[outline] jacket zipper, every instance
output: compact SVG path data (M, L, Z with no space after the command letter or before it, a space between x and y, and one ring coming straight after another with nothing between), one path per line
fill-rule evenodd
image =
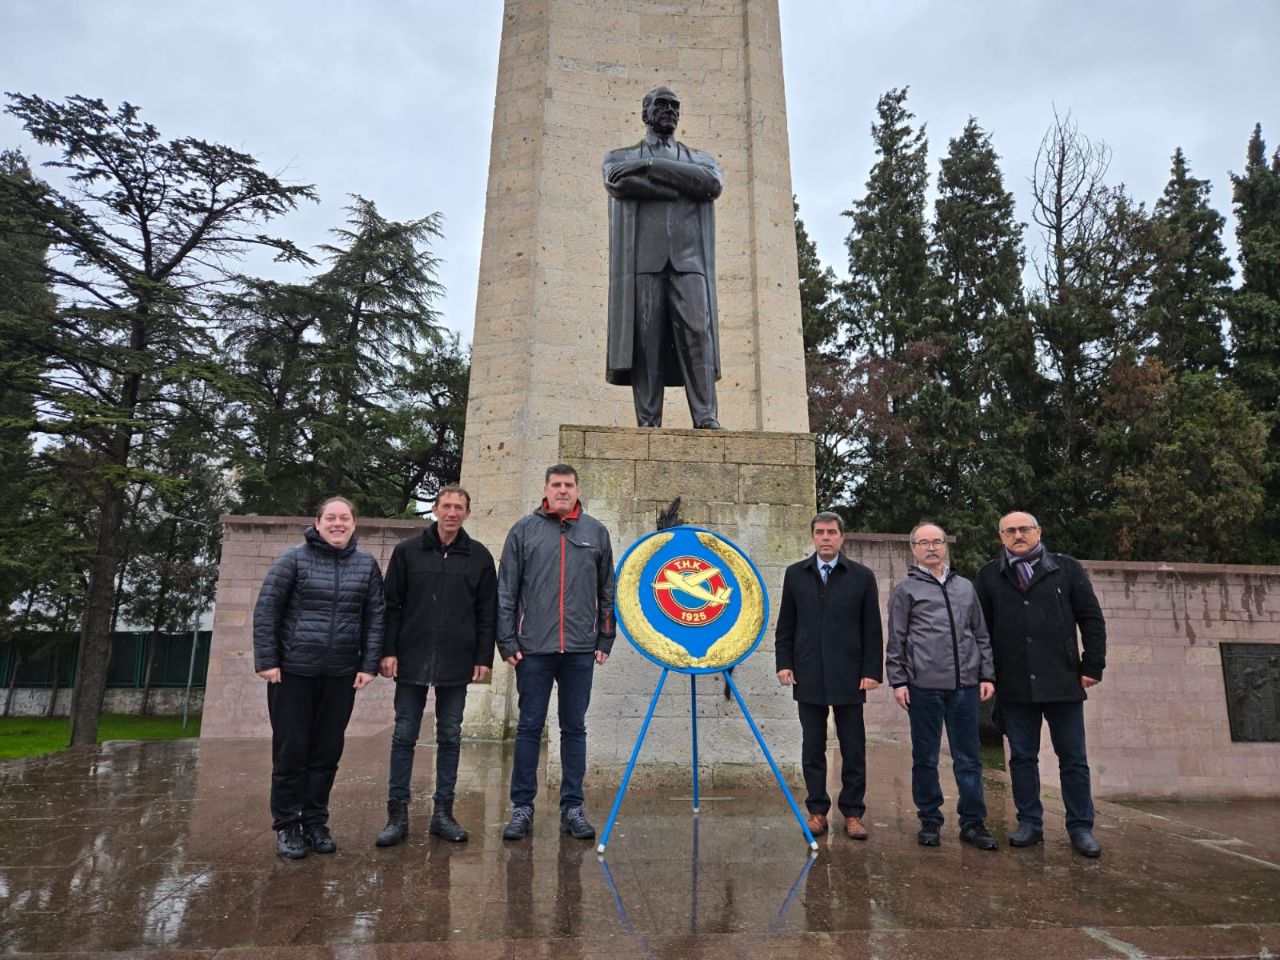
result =
M333 599L331 605L331 617L329 631L329 640L328 644L330 653L332 657L336 631L336 618L340 588L341 568L339 555L334 554L334 584Z
M948 617L953 647L953 661L955 673L955 688L958 692L961 688L958 641L953 613L948 594L945 580L940 582Z
M565 584L566 537L564 531L564 524L562 520L561 527L560 576L559 605L559 651L562 655L565 650L564 612Z

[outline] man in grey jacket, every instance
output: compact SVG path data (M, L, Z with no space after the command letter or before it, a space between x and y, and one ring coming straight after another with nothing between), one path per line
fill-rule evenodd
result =
M939 846L943 797L938 772L941 733L945 722L959 797L957 805L961 840L983 850L995 851L999 846L984 825L986 815L978 734L978 703L994 696L994 669L990 642L978 597L971 582L949 570L946 534L938 524L921 523L911 533L910 544L915 564L893 589L890 600L887 675L899 705L909 712L913 756L912 792L921 826L916 838L922 846Z
M515 669L519 704L510 795L513 806L512 817L503 832L504 839L522 839L530 831L537 788L538 757L553 683L557 690L562 772L560 804L561 831L579 839L592 839L596 832L584 813L583 782L586 763L586 718L595 667L606 662L615 637L613 558L609 530L582 510L576 469L561 463L547 468L543 501L537 510L519 520L509 532L503 550L498 580L497 648L504 661Z

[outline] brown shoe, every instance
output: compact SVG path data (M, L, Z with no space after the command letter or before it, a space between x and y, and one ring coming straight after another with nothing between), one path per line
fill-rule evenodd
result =
M828 819L825 814L817 813L811 813L807 820L806 824L814 838L824 835L827 831L828 827Z
M869 833L859 817L848 817L845 822L845 832L848 838L855 840L866 840Z

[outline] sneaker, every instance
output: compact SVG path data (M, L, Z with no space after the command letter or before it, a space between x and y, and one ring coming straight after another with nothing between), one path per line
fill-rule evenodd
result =
M503 839L511 840L524 839L532 829L533 806L519 805L513 808L510 820L502 832Z
M960 830L960 840L981 850L994 851L998 850L998 842L988 831L983 823L979 821L965 826Z
M296 860L305 858L308 852L304 839L301 825L294 825L277 832L277 854L287 859Z
M321 823L306 829L304 833L304 840L308 848L318 854L330 854L336 851L336 845L327 826Z
M596 833L595 829L588 821L582 806L565 807L561 812L561 821L560 825L561 833L566 833L577 839L591 839L595 837Z
M940 836L939 825L934 823L927 823L922 825L917 834L917 843L922 846L935 847L940 846Z

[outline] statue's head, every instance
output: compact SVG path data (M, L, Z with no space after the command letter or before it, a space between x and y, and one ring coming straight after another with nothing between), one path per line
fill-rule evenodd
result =
M649 129L662 136L670 136L677 128L680 115L680 101L675 92L668 87L658 87L646 94L642 102L642 119Z

